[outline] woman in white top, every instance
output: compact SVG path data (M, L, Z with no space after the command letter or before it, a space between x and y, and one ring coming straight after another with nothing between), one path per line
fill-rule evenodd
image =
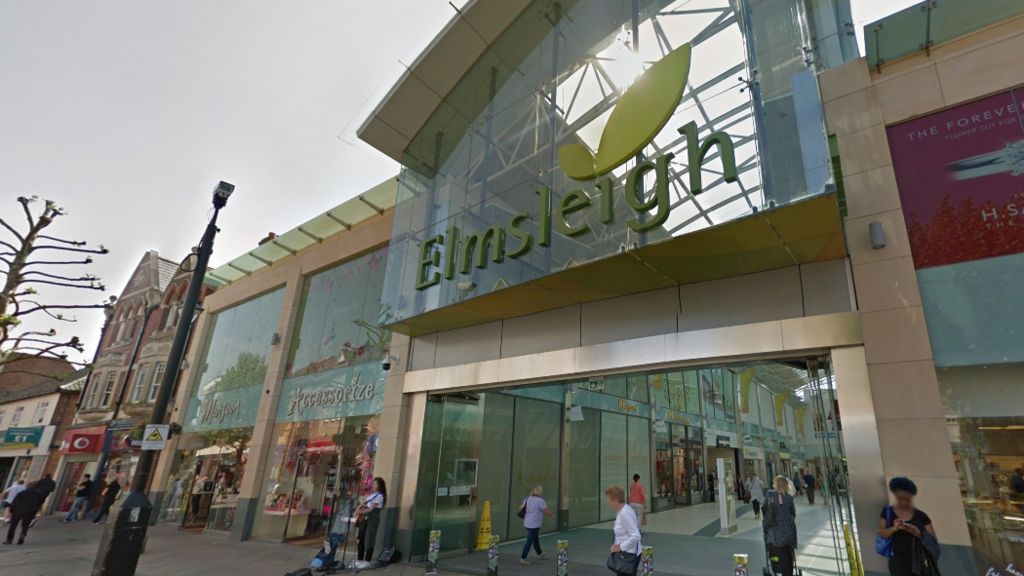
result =
M380 522L381 511L386 504L386 487L385 482L381 477L377 477L372 480L371 491L364 504L357 510L357 516L361 518L358 533L358 541L356 567L360 569L368 568L372 562L373 550L376 536Z
M755 516L755 519L760 519L761 509L761 504L764 500L765 494L764 484L758 476L755 474L750 477L747 488L750 495L751 502Z
M629 571L621 571L617 573L629 576L635 576L639 564L641 548L641 536L638 519L633 509L626 505L625 491L620 486L611 486L605 492L609 508L617 513L613 526L614 536L614 542L610 549L611 554L618 554L622 553L633 555L631 566L626 569ZM608 567L611 567L612 560L610 558Z

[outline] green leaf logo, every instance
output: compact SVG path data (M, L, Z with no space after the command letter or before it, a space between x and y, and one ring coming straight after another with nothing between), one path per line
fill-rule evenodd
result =
M622 95L616 105L602 134L596 156L585 144L570 144L559 149L558 156L559 165L565 173L575 180L587 180L608 173L639 153L663 128L679 104L687 81L691 58L691 45L687 43L674 50L643 73Z

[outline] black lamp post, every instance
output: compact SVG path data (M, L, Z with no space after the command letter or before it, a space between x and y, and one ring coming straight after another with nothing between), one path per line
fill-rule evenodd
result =
M144 544L153 506L145 492L151 475L155 457L154 451L143 450L140 455L130 492L121 507L114 522L108 525L101 542L92 572L92 576L133 576ZM161 424L165 422L167 407L180 370L188 339L190 324L195 312L217 230L216 224L218 215L234 190L234 185L221 181L214 191L212 201L214 210L198 248L196 263L183 304L176 331L157 398L154 404L150 424Z

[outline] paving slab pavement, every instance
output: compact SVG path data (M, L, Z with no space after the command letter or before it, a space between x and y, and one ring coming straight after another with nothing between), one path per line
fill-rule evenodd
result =
M238 542L219 536L181 530L172 525L159 524L150 528L146 550L140 560L136 576L226 576L233 575L256 576L280 576L307 565L317 551L310 547L279 543L254 541ZM57 515L40 519L30 531L24 545L0 545L0 576L89 576L104 527L83 521L62 525ZM423 567L410 564L399 564L364 572L368 576L423 576Z

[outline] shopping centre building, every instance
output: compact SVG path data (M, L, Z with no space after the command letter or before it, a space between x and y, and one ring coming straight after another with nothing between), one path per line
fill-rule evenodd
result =
M158 471L162 519L246 538L320 542L341 499L365 492L370 477L382 476L391 488L382 537L414 560L426 555L430 531L440 530L440 553L456 567L477 544L485 507L493 533L508 542L526 535L515 512L532 487L540 484L555 515L541 529L576 542L608 537L603 489L641 475L650 518L647 538L665 559L681 550L694 552L658 566L676 574L723 573L737 552L760 554L760 529L737 487L745 477L812 474L821 493L814 507L800 499L798 562L812 573L849 574L886 572L872 547L889 477L910 476L920 488L916 504L932 517L948 574L1000 573L1024 564L1024 500L1014 470L1024 466L1024 310L1018 287L1023 276L1024 114L1017 104L1024 78L1024 10L1009 2L925 3L866 27L867 57L858 57L847 0L536 0L474 0L462 8L363 124L359 137L402 164L401 174L212 271L221 287L205 300L172 419L182 425Z

